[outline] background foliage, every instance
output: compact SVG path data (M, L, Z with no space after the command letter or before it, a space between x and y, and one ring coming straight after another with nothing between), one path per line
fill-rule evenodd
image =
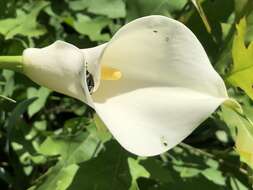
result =
M149 158L137 157L125 151L112 137L90 108L75 100L38 86L22 75L8 70L2 70L0 76L0 186L1 190L9 189L14 190L113 190L167 190L171 189L186 190L197 189L216 190L242 190L251 189L252 179L252 171L239 157L234 148L234 141L236 134L235 126L242 125L233 111L225 107L220 109L208 119L183 142L173 149L160 156ZM81 48L91 47L109 40L112 35L124 24L136 18L147 15L156 14L163 15L174 18L182 22L192 30L201 42L216 70L226 79L232 68L233 59L232 52L243 51L233 44L233 40L236 33L235 25L243 16L247 24L243 36L236 37L247 45L253 40L253 4L251 0L207 0L197 1L175 0L30 0L0 0L0 55L20 55L26 47L44 47L59 39L72 43ZM253 118L252 100L241 90L227 83L230 95L239 101L248 117ZM236 64L240 63L240 54Z

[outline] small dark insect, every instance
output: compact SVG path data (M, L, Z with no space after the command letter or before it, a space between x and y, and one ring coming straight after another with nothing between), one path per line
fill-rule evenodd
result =
M87 71L89 70L86 70L86 81L88 88L88 89L90 93L91 95L92 93L95 85L94 80L92 74Z
M154 34L155 33L159 32L157 30L153 30Z

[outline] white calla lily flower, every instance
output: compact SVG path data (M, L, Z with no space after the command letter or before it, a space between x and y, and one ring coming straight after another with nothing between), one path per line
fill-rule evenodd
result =
M121 28L108 43L94 48L81 50L68 43L59 41L45 48L39 49L28 49L24 51L24 70L27 76L39 84L83 101L93 107L119 143L126 149L135 154L143 156L151 156L161 154L179 143L207 118L224 102L231 103L222 79L213 68L201 44L190 30L180 22L163 16L149 16L132 21Z

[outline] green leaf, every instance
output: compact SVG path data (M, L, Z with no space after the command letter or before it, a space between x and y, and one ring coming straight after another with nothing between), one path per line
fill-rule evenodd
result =
M201 172L202 171L198 168L190 167L186 167L182 168L181 166L180 171L180 176L183 178L191 178L200 174Z
M253 13L252 9L253 3L251 0L234 0L235 12L235 17L237 21L243 17L245 17L247 21L248 25L248 29L247 33L245 37L246 37L246 42L248 39L252 39L252 25Z
M179 12L184 7L187 2L187 0L155 0L157 1L151 0L130 0L126 1L128 9L127 15L127 19L128 21L131 20L144 16L152 15L162 15L171 17L171 14L175 12Z
M118 144L111 140L106 146L106 151L102 153L96 158L80 164L79 167L80 167L73 182L67 190L79 190L80 188L90 190L90 189L103 190L107 189L114 190L129 190L131 183L131 177L127 160L129 155L126 151L121 148Z
M216 184L225 186L223 185L227 184L225 182L226 178L222 175L222 172L216 169L212 168L208 168L206 169L201 172L205 177L211 181L212 181Z
M42 120L44 121L38 121L34 122L34 128L39 131L43 131L46 130L47 123L46 120Z
M65 166L61 164L58 164L50 171L49 176L45 182L40 186L35 190L50 190L52 189L57 190L64 190L68 188L68 187L71 183L78 169L78 165L74 164L73 164L66 166Z
M97 1L92 0L89 5L88 10L88 12L100 15L100 14L103 15L107 16L110 18L114 18L125 17L126 13L125 6L125 4L123 0L95 0Z
M239 18L243 15L241 14L245 14L245 11L244 11L248 2L248 0L234 0L235 2L235 13L238 18Z
M88 160L92 158L96 151L100 141L95 137L83 132L78 135L67 137L49 137L43 142L39 148L38 152L45 155L53 156L60 155L59 162L48 171L43 178L46 178L36 186L39 186L38 190L45 190L52 189L65 190L69 186L73 179L79 167L77 164Z
M74 18L69 18L65 19L65 22L74 28L75 30L81 34L87 35L93 41L108 41L110 38L111 37L107 34L102 34L102 29L109 25L111 22L111 20L107 18L103 17L97 17L93 19L92 19L88 16L80 14L77 15L77 20L72 19Z
M129 190L139 190L138 183L137 184L137 179L141 177L148 178L149 178L150 174L149 173L143 166L139 164L139 160L136 160L132 158L128 158L128 163L130 171L130 172L132 179L131 188L130 186Z
M20 118L21 115L26 111L28 107L35 99L33 97L32 99L28 99L23 101L18 104L12 112L10 116L6 122L5 124L7 132L7 136L8 136L7 140L8 144L7 145L7 149L9 149L9 144L12 139L13 135L12 132L15 125Z
M17 121L19 118L20 120L20 115L22 115L26 110L31 103L34 102L35 98L30 98L32 99L28 99L23 101L18 104L12 112L10 116L6 122L6 126L8 130L9 129L13 127Z
M253 168L253 123L247 117L240 115L229 108L225 107L222 107L222 115L224 120L227 124L229 127L233 128L234 133L233 135L235 139L236 145L236 150L240 156L241 161L245 162L246 163ZM237 129L237 133L236 134L235 128Z
M0 20L0 34L4 35L6 39L10 39L17 35L21 35L29 37L34 37L42 35L46 32L46 29L40 25L36 22L37 17L41 10L48 5L48 2L44 1L36 1L32 7L31 12L27 13L22 10L18 10L16 18L9 18Z
M37 99L29 106L28 111L29 116L31 117L38 112L44 107L48 97L51 91L49 89L42 87L38 88L40 89L33 88L35 87L31 87L27 89L27 94L28 98L37 97Z
M76 11L80 11L85 9L89 7L90 3L90 1L84 0L75 0L73 1L69 1L68 4L69 2L69 6L72 10Z
M251 99L253 99L253 61L252 63L253 57L253 43L249 44L247 48L245 45L244 40L246 29L246 21L244 17L237 26L237 34L234 39L233 44L232 54L233 58L233 67L231 72L228 78L228 80L231 84L244 90Z
M79 163L87 160L91 158L94 154L99 144L99 139L87 133L82 132L78 135L73 137L49 137L43 142L39 148L39 152L45 155L55 156L56 155L61 155L60 160L64 161L65 165Z
M123 0L88 0L90 1L84 0L75 0L77 1L73 1L69 2L71 9L76 10L82 10L87 9L88 12L91 13L99 15L103 15L108 17L111 18L118 18L125 17L126 13L126 9L125 4Z
M246 38L246 42L248 42L253 41L253 13L252 8L250 14L248 14L247 19L247 29ZM252 7L253 3L251 0L251 5Z
M231 108L224 106L220 107L222 108L222 112L220 113L219 114L221 118L220 119L224 121L226 123L230 130L231 134L230 134L233 138L234 140L236 137L236 127L241 125L244 124L240 121L242 120L238 120L238 116Z
M230 182L232 189L233 190L248 190L248 187L246 186L237 179L233 177L230 177Z
M148 158L150 159L142 160L141 163L150 174L150 178L160 182L161 183L170 183L174 181L173 176L173 172L175 173L175 171L171 172L170 168L167 168L165 164L161 161L157 159L152 158Z
M246 120L242 118L239 118L243 121L243 125L239 126L238 127L238 133L236 139L236 151L239 153L241 160L242 161L248 164L253 170L253 123Z
M10 70L3 70L3 74L2 74L5 79L6 82L4 87L3 94L5 96L12 96L13 93L15 88L14 76L14 72Z
M153 158L149 158L141 162L141 163L150 174L150 179L155 180L155 184L151 190L155 190L157 189L162 190L173 189L187 190L192 189L204 189L212 190L215 189L226 189L224 185L221 185L226 178L223 176L218 175L211 178L212 174L216 171L219 172L219 162L212 159L207 159L193 150L182 149L178 146L172 150L167 154L169 160L163 161ZM214 169L215 171L210 171Z

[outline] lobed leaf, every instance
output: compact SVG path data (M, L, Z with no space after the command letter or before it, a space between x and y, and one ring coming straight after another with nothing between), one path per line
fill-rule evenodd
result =
M30 37L36 37L42 35L46 33L46 29L40 25L38 24L36 20L41 10L47 6L49 2L43 1L37 1L33 6L30 13L27 13L22 10L18 10L16 18L9 18L0 20L0 34L4 35L6 40L9 39L13 38L14 36L19 35Z
M244 90L251 99L253 99L253 74L252 76L253 70L253 43L250 43L247 48L244 42L244 39L246 31L246 21L244 17L239 23L237 26L237 34L234 39L233 44L232 52L233 60L233 67L230 74L227 79L231 84Z

